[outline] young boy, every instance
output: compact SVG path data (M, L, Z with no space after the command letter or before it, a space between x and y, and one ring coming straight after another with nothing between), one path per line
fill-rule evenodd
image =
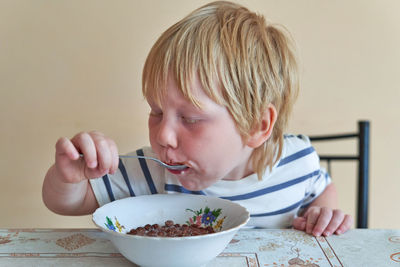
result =
M278 26L267 24L264 18L235 3L225 2L213 2L196 10L164 32L151 49L143 70L143 93L151 108L148 122L151 147L137 150L136 154L156 157L169 164L186 164L187 168L179 171L166 169L151 161L131 159L119 160L116 143L99 132L79 133L71 139L61 138L57 141L55 163L49 170L43 183L43 200L47 207L56 213L68 215L80 215L93 213L98 207L116 199L147 194L171 194L184 193L216 196L237 202L246 207L251 214L250 227L279 228L293 227L316 236L345 233L352 225L351 217L336 209L336 192L329 176L320 168L319 159L306 136L283 135L298 89L298 72L294 52L287 34Z

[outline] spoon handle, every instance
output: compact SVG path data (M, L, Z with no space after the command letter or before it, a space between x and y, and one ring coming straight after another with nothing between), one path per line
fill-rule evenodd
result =
M169 165L156 158L152 157L135 155L119 155L119 158L138 158L152 160L156 162L166 168L174 170L182 170L187 168L187 166L185 165ZM79 156L83 158L84 156L83 154L79 154L81 155Z
M119 158L137 158L152 159L157 161L159 160L151 157L144 156L134 155L118 155ZM82 159L84 156L83 154L79 154L79 155Z

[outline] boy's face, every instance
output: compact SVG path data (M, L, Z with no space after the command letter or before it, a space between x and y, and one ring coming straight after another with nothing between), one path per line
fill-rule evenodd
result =
M162 161L171 164L185 164L189 167L182 171L171 171L186 189L193 190L201 190L222 179L227 180L235 180L243 178L252 172L248 165L249 158L253 150L245 144L235 125L234 121L226 108L217 104L205 94L197 77L193 81L191 89L194 96L201 104L201 110L184 98L170 74L167 85L167 92L162 100L162 107L148 99L151 110L148 123L151 147Z

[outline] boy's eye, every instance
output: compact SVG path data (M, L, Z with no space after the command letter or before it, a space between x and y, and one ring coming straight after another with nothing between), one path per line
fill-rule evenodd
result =
M183 121L190 124L194 124L194 123L198 122L198 119L187 117L181 116L183 117L181 117Z

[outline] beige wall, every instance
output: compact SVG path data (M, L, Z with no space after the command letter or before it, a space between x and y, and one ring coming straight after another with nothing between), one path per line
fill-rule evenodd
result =
M140 92L141 69L148 50L160 33L177 20L206 1L171 0L167 1L102 1L0 0L0 145L1 149L0 164L0 227L93 227L90 217L64 217L53 214L44 207L41 198L41 184L46 171L53 161L54 145L60 136L70 137L80 131L96 129L114 138L122 154L148 143L146 124L148 110ZM254 0L241 2L272 20L286 25L296 39L302 64L302 89L290 127L290 132L312 134L355 130L357 119L371 119L371 144L370 226L374 228L400 228L398 206L400 200L400 165L397 159L400 147L400 132L398 100L400 96L398 81L400 74L400 2L396 0L368 1L335 1L303 0L297 1ZM339 191L341 208L350 213L354 213L353 183L354 164L340 164L334 175ZM351 148L356 146L346 144L344 149Z

